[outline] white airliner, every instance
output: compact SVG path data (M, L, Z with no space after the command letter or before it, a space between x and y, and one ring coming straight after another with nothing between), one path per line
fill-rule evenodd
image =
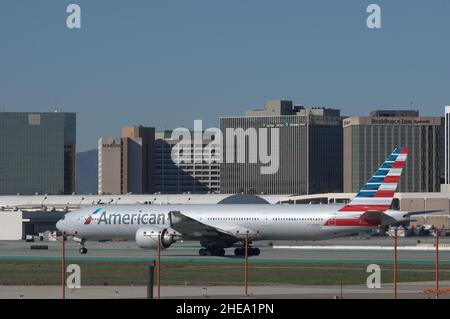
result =
M85 241L105 241L118 239L135 240L140 247L146 249L157 249L158 243L162 249L167 249L178 240L190 240L199 241L202 247L198 253L203 256L224 256L226 248L236 246L235 254L239 256L244 254L244 244L247 237L250 243L260 240L319 240L348 235L378 227L408 221L411 215L427 213L390 210L391 205L408 153L408 148L397 147L364 186L352 201L346 205L271 205L253 204L237 205L232 204L200 205L108 205L91 207L68 213L57 224L57 228L66 235L73 235L81 240L80 253L86 254ZM248 250L249 255L259 255L261 250L252 246Z

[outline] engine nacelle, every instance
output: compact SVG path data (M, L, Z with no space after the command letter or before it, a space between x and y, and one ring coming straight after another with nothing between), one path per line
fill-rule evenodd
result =
M155 227L143 227L138 229L136 233L135 238L137 244L140 248L147 249L157 249L158 245L158 237L161 236L161 248L164 249L169 248L172 244L176 242L177 236L176 232L172 230L167 229L163 229Z

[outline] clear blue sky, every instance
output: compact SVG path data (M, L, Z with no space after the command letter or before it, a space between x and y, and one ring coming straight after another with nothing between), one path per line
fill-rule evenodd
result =
M450 104L450 1L446 0L341 0L157 0L70 0L0 0L0 110L17 111L49 111L56 106L78 114L78 150L95 148L99 136L118 136L122 126L137 124L154 126L160 129L182 126L193 127L193 119L203 119L206 126L217 125L219 116L241 115L250 107L262 107L266 99L290 99L305 105L340 107L345 115L366 115L371 109L396 107L409 108L412 100L424 115L442 115L444 104ZM76 3L82 7L82 30L76 31L66 29L66 5ZM371 2L382 6L382 30L369 30L366 26L366 8Z

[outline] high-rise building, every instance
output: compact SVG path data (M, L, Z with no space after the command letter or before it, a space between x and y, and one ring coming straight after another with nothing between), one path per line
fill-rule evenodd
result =
M444 178L444 182L446 185L450 185L450 106L445 106L445 119L444 140L445 144L444 149L444 157L445 155L444 163L445 167L444 168L445 175Z
M122 131L122 137L118 138L100 138L98 143L99 153L99 172L99 193L110 194L125 194L129 193L138 194L147 194L155 192L154 185L154 144L155 132L154 128L138 126L139 127L125 127Z
M124 172L128 172L128 183L128 187L124 187L124 192L142 193L146 194L155 192L154 183L154 151L155 129L141 126L135 127L125 127L122 131L122 138L127 139L127 143L124 146L124 153L128 153L128 157L124 163Z
M342 120L339 110L321 107L313 108L305 108L301 106L295 106L292 101L268 101L265 109L247 111L245 116L231 117L221 117L220 122L220 128L224 137L223 142L223 158L220 168L220 193L308 194L332 192L342 192ZM271 131L264 131L264 129L277 128L279 137L276 142L279 150L278 166L276 171L268 174L262 172L262 168L267 166L260 158L256 161L250 161L251 154L247 151L245 161L234 160L230 162L227 158L227 153L233 150L240 141L245 143L247 149L255 151L255 145L250 145L249 138L253 133L259 142L264 134L270 135L268 139L272 138ZM270 145L259 145L259 151L272 149ZM227 136L231 137L235 140L228 140Z
M125 194L129 193L138 194L160 193L167 194L196 193L219 193L219 163L208 163L204 161L199 162L192 160L178 162L172 155L172 151L179 141L171 138L172 131L155 132L153 128L137 127L127 127L122 129L122 137L116 138L100 138L99 143L98 172L99 192L105 194ZM201 145L192 145L192 153L188 156L193 159L195 152L200 152L211 140L202 140Z
M347 118L343 121L344 139L344 192L357 192L395 147L400 146L409 148L408 160L399 184L399 192L434 192L439 191L440 185L441 141L442 117L420 117L418 111L387 110L389 111L373 111L369 117L353 117Z
M0 195L25 194L70 194L76 191L75 175L76 163L76 114L60 112L32 113L6 112L0 112Z
M193 193L218 193L220 190L220 163L207 160L194 161L194 153L198 154L203 153L203 148L208 146L211 140L206 139L202 139L201 144L195 145L193 138L190 146L189 159L184 161L178 159L178 152L173 152L174 148L180 140L172 139L172 131L156 132L155 149L155 188L156 192L170 194Z
M101 194L123 194L122 181L122 152L123 154L122 138L113 138L101 137L98 142L98 192Z

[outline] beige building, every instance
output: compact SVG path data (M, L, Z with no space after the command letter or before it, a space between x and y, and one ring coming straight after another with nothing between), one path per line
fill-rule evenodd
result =
M343 160L344 166L344 192L357 192L397 146L408 147L409 153L404 173L399 185L399 192L436 192L440 191L441 164L443 160L442 152L443 144L442 134L443 124L443 117L420 117L418 111L373 111L369 117L351 117L343 120L344 148Z
M98 177L99 193L108 194L125 194L129 193L138 194L149 194L155 192L154 185L154 158L153 154L154 148L155 132L154 128L140 127L125 127L122 131L122 137L116 138L110 138L104 137L99 139L98 148L99 152L98 161Z
M98 141L98 189L99 193L121 194L121 188L122 180L121 182L122 148L122 138L103 138Z

